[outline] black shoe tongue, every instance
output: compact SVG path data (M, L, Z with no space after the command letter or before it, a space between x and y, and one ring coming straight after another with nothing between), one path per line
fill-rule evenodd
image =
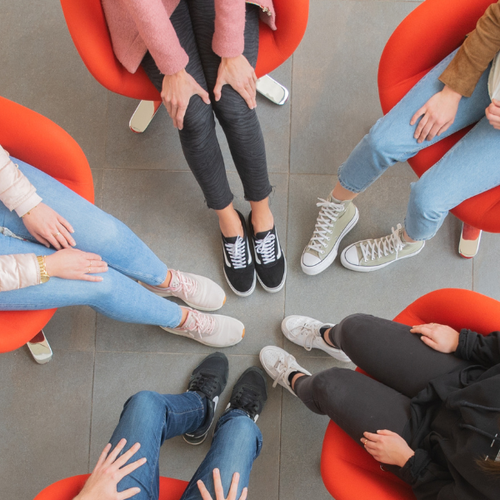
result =
M261 232L255 234L255 239L264 239L267 235L273 231L274 227L273 228L273 229Z
M232 237L225 237L223 234L222 236L225 242L233 244L235 244L237 240L238 236Z

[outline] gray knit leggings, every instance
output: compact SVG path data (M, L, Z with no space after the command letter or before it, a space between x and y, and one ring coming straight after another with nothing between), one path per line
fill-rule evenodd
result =
M410 400L434 378L471 364L452 355L438 352L427 346L419 339L419 335L411 334L409 326L368 315L356 314L346 318L332 329L331 340L347 354L355 364L377 379L375 380L351 369L332 368L311 376L297 379L295 390L299 398L315 413L327 415L358 443L364 431L374 432L378 430L387 429L402 435L410 416Z
M181 0L170 18L181 45L189 56L189 62L185 70L210 94L211 105L205 104L197 94L191 98L184 120L184 127L179 133L184 155L204 194L208 207L217 210L227 207L233 199L226 174L223 158L216 134L214 112L227 138L232 157L243 184L245 197L248 201L260 201L266 198L272 191L268 176L264 140L255 110L250 110L242 97L228 85L222 87L222 96L219 102L215 101L213 91L221 58L212 51L212 41L214 30L215 9L213 0ZM254 68L257 60L259 32L259 11L257 6L246 4L245 47L243 54ZM141 64L157 89L161 91L163 77L148 51Z

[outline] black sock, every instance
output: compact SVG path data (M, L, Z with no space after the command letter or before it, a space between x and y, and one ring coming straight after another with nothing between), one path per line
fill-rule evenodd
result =
M333 345L333 343L330 336L329 337L330 342L328 342L325 338L325 336L326 332L332 328L331 326L322 326L319 331L321 336L323 340L328 346L332 347Z
M292 386L292 380L293 378L296 374L303 373L299 371L294 371L290 373L288 377L288 381L290 385L291 388Z

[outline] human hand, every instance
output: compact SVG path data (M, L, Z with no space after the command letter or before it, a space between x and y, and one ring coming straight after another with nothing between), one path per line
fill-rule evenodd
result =
M244 55L231 58L227 58L223 57L219 66L217 80L214 89L214 94L216 102L220 100L223 85L228 84L237 92L238 92L245 101L250 109L256 108L256 86L257 78L254 70Z
M459 332L448 326L434 323L413 326L410 332L412 333L421 334L421 340L426 344L435 350L444 353L450 353L455 352L458 346L459 336Z
M117 485L119 481L145 463L148 460L144 457L125 466L123 465L140 449L140 444L136 443L126 452L118 458L117 457L126 444L126 440L122 439L110 453L111 443L104 448L92 473L85 484L82 490L73 500L124 500L132 497L141 492L139 487L130 488L121 492L117 492Z
M191 97L198 94L206 104L210 104L209 94L203 89L189 73L183 69L172 75L164 75L162 87L161 97L169 115L173 121L173 126L182 131L184 117Z
M237 490L240 476L237 472L233 474L232 480L227 498L224 498L223 488L220 475L220 471L217 469L213 470L214 487L216 495L215 500L236 500ZM197 483L199 490L203 500L213 500L210 494L202 481L198 479ZM244 500L247 498L248 488L246 487L243 489L239 500Z
M491 104L487 107L485 113L487 118L489 122L495 129L500 130L500 101L493 99Z
M379 462L389 465L395 465L403 467L406 463L414 454L414 452L400 435L388 430L378 430L377 433L364 432L361 441L364 445L365 449Z
M101 276L91 276L90 274L106 272L108 269L107 263L103 261L99 255L82 251L77 249L68 248L56 252L45 257L46 270L50 277L57 277L65 279L80 280L96 282L104 280Z
M435 94L413 115L409 125L413 126L421 116L420 121L415 131L414 136L418 143L422 143L426 139L430 141L444 132L453 124L458 108L459 103L462 96L457 92L453 90L449 87L445 86L442 91Z
M23 216L22 220L26 228L33 237L48 248L51 245L58 250L62 248L68 248L77 244L70 234L74 232L74 230L70 223L51 208L42 202Z

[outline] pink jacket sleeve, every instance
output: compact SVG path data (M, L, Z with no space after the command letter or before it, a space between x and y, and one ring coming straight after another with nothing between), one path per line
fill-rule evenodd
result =
M7 152L0 146L0 200L10 211L15 210L18 215L22 216L40 203L42 199L36 192L35 188L16 166L11 160Z
M221 57L235 57L241 55L244 50L245 9L245 0L215 0L215 10L216 14L215 21L215 31L212 42L212 48L215 53Z
M41 284L40 273L40 269L35 254L18 254L14 255L0 255L0 292L5 291L14 290L34 285Z
M175 31L169 18L172 12L168 12L162 0L122 0L132 18L133 19L141 37L148 49L161 72L166 75L171 75L185 68L189 59L187 54L181 46Z

